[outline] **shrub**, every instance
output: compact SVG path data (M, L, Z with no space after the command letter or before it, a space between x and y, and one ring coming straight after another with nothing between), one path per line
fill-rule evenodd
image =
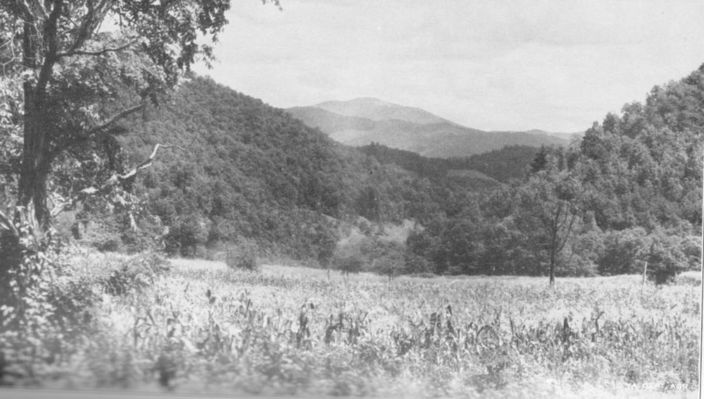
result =
M61 359L79 351L77 346L82 332L92 324L92 306L100 300L87 279L72 280L69 261L72 249L64 244L52 228L42 235L30 214L34 211L30 208L18 208L21 218L6 230L14 237L4 236L3 245L14 244L11 248L3 247L1 252L8 251L18 258L4 270L0 303L2 310L0 317L0 384L33 383L63 372ZM0 258L0 264L7 259Z
M599 273L603 275L638 273L642 271L642 255L647 249L650 244L648 236L643 228L636 228L611 232L605 236L603 254L598 260Z
M426 274L431 276L435 276L432 272L433 268L433 264L429 260L422 256L417 255L408 251L405 255L405 272L409 273L418 274Z
M257 257L257 245L248 241L244 241L237 245L230 245L226 247L225 262L230 269L243 269L253 271L258 271L260 267Z
M333 259L332 263L334 268L341 271L346 274L353 273L359 273L362 269L363 264L363 260L359 256L355 254L349 255L336 255Z
M136 291L140 291L152 284L156 275L168 268L168 262L161 256L153 252L149 252L133 256L124 261L121 265L114 269L102 283L104 289L108 294L120 296Z
M572 263L570 272L569 276L586 277L593 277L598 275L598 266L591 260L581 256L575 256Z
M366 236L359 231L354 229L337 242L332 258L332 267L346 274L353 273L361 272L364 265L370 263L368 258L372 251L373 243L372 239Z
M665 235L661 230L652 234L652 243L647 257L648 267L647 273L650 280L655 282L656 285L664 284L672 282L678 274L686 270L688 266L688 260L681 246L681 237Z
M104 218L93 217L89 218L85 216L79 216L73 227L74 237L81 243L97 249L102 252L118 252L121 248L122 241L120 235L120 227L113 217L104 215Z
M110 237L100 241L94 241L93 246L97 249L102 252L118 252L120 248L120 242L119 238L115 237Z
M691 270L699 270L701 265L701 246L702 244L701 237L692 235L688 235L687 237L683 239L680 245L683 253L686 257L688 262L688 268Z
M121 238L122 248L126 253L131 254L156 250L158 246L157 237L160 236L163 229L161 225L155 221L153 217L145 217L140 219L140 225L138 229L134 230L130 228L123 231L120 238Z
M81 277L76 279L68 278L60 279L56 284L50 287L47 296L47 300L54 310L49 319L60 328L61 331L67 336L73 336L77 333L88 327L93 318L94 311L93 307L100 301L100 297L93 289L92 281L85 277Z
M167 253L174 255L178 252L183 256L191 257L196 255L196 248L206 243L208 239L208 225L206 220L195 215L190 215L185 217L176 224L170 227L169 231L164 238Z
M377 242L373 249L372 254L373 258L372 265L372 271L388 276L390 279L405 272L404 246L395 242Z

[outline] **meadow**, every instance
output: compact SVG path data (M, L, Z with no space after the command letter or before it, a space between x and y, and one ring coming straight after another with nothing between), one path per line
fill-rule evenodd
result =
M59 330L42 331L40 326L13 342L31 346L31 351L18 347L13 369L5 369L4 383L51 388L100 388L157 391L260 394L404 397L669 397L696 396L698 380L701 276L697 271L680 275L674 284L665 286L642 285L640 276L561 278L553 289L543 277L385 277L365 273L344 275L336 271L264 264L259 272L230 269L221 262L177 259L165 261L154 255L132 256L86 252L69 259L55 277L55 317L63 321Z

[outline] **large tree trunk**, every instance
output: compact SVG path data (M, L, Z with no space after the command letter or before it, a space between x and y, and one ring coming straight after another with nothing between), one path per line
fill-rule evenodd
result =
M31 202L34 207L35 217L41 229L47 229L50 219L47 202L47 181L50 171L50 152L48 132L50 124L43 108L43 96L38 96L31 84L26 83L24 87L25 103L24 128L24 144L22 158L22 164L18 190L20 206L28 206Z

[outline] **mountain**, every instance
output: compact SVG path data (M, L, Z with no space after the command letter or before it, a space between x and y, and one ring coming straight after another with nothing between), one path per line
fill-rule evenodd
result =
M439 117L419 108L409 107L387 102L373 98L359 98L347 101L330 101L321 103L314 106L314 107L344 116L359 117L369 119L374 121L397 120L420 124L451 123L451 122Z
M305 125L285 111L204 78L195 77L182 85L169 102L152 111L148 118L135 116L126 126L132 133L121 138L121 143L132 165L146 158L156 143L172 145L171 149L160 153L158 160L136 181L135 188L146 199L147 211L157 219L157 230L168 229L166 248L189 256L200 248L230 241L253 240L264 250L298 259L317 259L334 245L337 224L363 217L373 222L396 222L412 218L424 224L462 202L466 193L498 185L495 180L478 172L458 170L430 178L394 164L383 163L357 149L337 143L318 130ZM331 124L340 118L329 111L313 109L309 113ZM343 120L355 127L364 126L370 119L344 116Z
M527 133L543 135L546 135L560 138L569 142L576 138L581 138L585 131L566 133L568 132L551 132L538 129L532 129L525 132Z
M289 113L309 126L318 128L337 142L354 146L363 146L372 143L378 143L389 147L416 152L424 156L444 158L455 157L464 157L500 149L505 146L516 145L538 147L545 145L563 146L569 142L556 134L540 131L514 132L491 132L465 127L432 114L422 109L393 104L372 98L359 98L348 101L332 101L306 107L295 107L287 109Z

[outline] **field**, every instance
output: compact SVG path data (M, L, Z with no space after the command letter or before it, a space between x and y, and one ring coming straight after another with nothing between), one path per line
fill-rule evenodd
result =
M87 309L74 320L73 329L58 340L42 336L35 344L52 362L27 361L19 374L34 376L16 383L53 388L116 388L147 392L170 390L181 393L202 392L277 395L344 395L389 397L468 396L485 398L524 397L695 397L698 385L701 277L698 272L680 276L675 284L659 288L642 284L639 276L558 279L554 289L547 287L547 278L509 277L400 277L393 279L368 274L348 275L311 268L264 265L260 272L230 270L223 263L177 259L161 265L153 258L88 253L71 261L55 280L70 304Z

